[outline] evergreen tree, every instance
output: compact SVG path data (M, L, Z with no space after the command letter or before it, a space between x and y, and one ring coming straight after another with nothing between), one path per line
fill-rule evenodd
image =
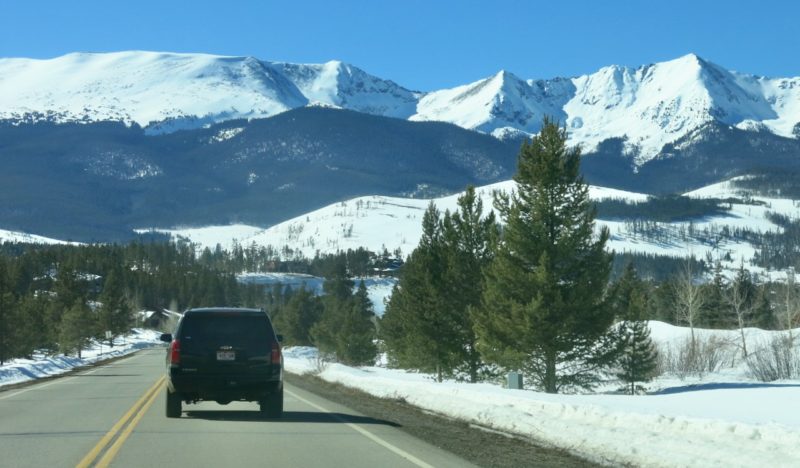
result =
M353 304L350 317L346 321L345 330L350 330L344 335L349 337L352 344L348 347L347 358L353 363L359 365L374 364L378 351L375 341L377 337L377 318L374 312L373 304L368 295L367 288L362 278L356 292L353 296Z
M45 321L45 310L47 306L47 301L42 298L37 298L32 295L28 295L21 298L17 311L17 322L15 355L21 357L30 358L36 349L47 347L48 343L47 334L47 327Z
M499 228L491 211L484 219L482 214L483 208L481 199L477 197L473 186L468 186L466 192L458 200L458 210L451 215L446 213L443 222L443 237L445 248L447 270L445 276L446 291L444 296L446 307L450 310L461 347L459 360L463 363L455 369L466 374L471 382L478 382L481 373L486 374L488 367L484 365L477 347L477 339L471 312L480 305L484 284L483 271L491 261L494 247L499 236Z
M130 307L127 302L125 295L122 274L120 268L116 268L107 275L105 280L103 290L100 296L101 305L98 316L99 331L102 335L106 331L110 331L112 336L109 339L109 346L113 348L113 342L116 337L128 331L132 321L132 316Z
M722 267L721 263L718 259L714 264L714 275L712 279L708 284L703 286L705 290L704 295L706 298L704 305L699 315L698 325L704 325L713 328L729 328L734 322L730 321L729 306L726 296L728 286L722 273Z
M773 330L777 329L778 325L770 298L770 290L769 285L765 284L757 287L757 290L753 306L752 314L753 318L753 326L766 330Z
M405 264L399 281L392 294L381 322L380 327L390 361L399 367L435 373L437 380L441 382L445 375L450 375L461 362L463 346L458 333L458 322L452 315L453 309L447 306L446 296L448 292L445 281L446 256L442 235L442 225L439 212L432 202L425 213L422 222L423 232L419 245L412 253Z
M0 365L3 365L8 360L13 357L14 342L13 337L14 330L18 325L14 319L15 314L14 307L14 297L12 293L11 280L7 263L4 258L0 257Z
M291 297L276 316L275 325L279 332L284 335L284 341L286 345L309 346L313 345L313 341L310 333L313 326L320 318L322 311L322 305L319 299L315 296L313 292L301 287L300 289L292 293Z
M551 393L570 387L591 388L596 381L598 372L605 369L616 357L608 335L613 319L613 310L605 303L605 292L613 259L604 249L609 233L603 228L598 238L594 236L595 209L579 171L580 149L566 147L567 132L546 118L541 133L521 147L515 180L519 190L511 194L496 193L495 206L505 222L502 238L496 249L495 256L486 273L486 284L481 307L474 315L479 349L487 360L505 367L526 371L538 386Z
M638 278L632 264L628 264L623 275L615 286L612 294L614 307L617 315L622 320L618 326L622 351L619 362L620 369L616 376L627 384L627 388L630 394L635 394L637 387L636 382L648 382L653 378L657 363L657 352L650 338L650 331L645 318L645 309L648 302L643 284Z
M325 306L322 319L312 327L312 335L321 352L333 354L339 362L349 365L369 365L374 364L377 353L377 347L374 341L376 336L375 317L365 284L362 279L355 295L345 301L333 302L331 307L329 302L324 302Z
M327 279L323 282L322 310L321 317L311 328L310 334L315 345L321 353L334 356L341 361L343 357L343 351L346 347L346 338L344 328L345 320L352 307L352 293L353 281L347 277L346 261L344 256L327 257L322 268Z
M78 358L81 358L82 349L85 348L92 334L95 324L91 311L88 306L83 303L77 302L65 312L62 318L59 329L59 346L62 352L66 354L76 352Z

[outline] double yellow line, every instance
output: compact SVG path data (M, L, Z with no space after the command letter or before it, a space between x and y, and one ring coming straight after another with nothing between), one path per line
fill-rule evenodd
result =
M143 416L158 396L158 392L161 388L164 382L166 377L162 376L123 416L81 461L76 466L76 468L87 468L91 466L100 467L107 467L116 455L119 450ZM95 460L102 454L102 457L97 461Z

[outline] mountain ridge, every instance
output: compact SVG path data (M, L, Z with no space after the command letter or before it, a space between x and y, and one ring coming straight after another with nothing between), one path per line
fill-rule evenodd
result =
M571 144L580 144L590 153L607 139L622 138L626 152L633 155L633 165L641 165L657 157L665 147L711 121L747 130L765 130L785 138L798 138L800 121L800 78L767 78L730 71L694 54L635 68L611 65L590 74L567 78L523 79L504 69L482 80L447 89L424 92L410 90L390 80L376 77L353 65L337 61L320 64L299 64L265 61L253 57L137 51L107 53L74 53L50 59L0 58L0 119L23 121L44 120L63 122L110 120L137 123L155 134L202 127L229 120L269 117L299 107L318 105L342 108L370 114L419 121L443 121L496 136L536 134L545 114L556 118L568 127Z

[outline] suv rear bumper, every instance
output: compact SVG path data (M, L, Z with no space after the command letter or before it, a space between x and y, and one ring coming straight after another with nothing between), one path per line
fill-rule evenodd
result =
M183 373L170 368L168 383L169 391L181 394L181 399L185 401L211 400L218 401L262 401L269 395L279 392L283 385L280 374L274 377L270 376L255 376L251 374L231 374L195 375Z

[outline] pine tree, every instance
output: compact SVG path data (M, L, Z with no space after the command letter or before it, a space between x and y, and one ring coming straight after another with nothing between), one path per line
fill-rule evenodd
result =
M357 290L353 297L352 305L346 318L343 327L344 346L340 346L340 354L343 358L342 362L353 365L374 365L378 352L376 342L376 318L373 308L365 283L361 279Z
M598 238L594 234L595 207L589 199L588 188L579 173L580 149L566 147L567 131L546 118L540 134L521 146L516 176L517 191L511 195L496 193L495 206L506 223L495 256L486 273L486 285L481 308L474 313L479 350L487 360L508 368L526 371L538 386L551 393L570 387L591 388L597 380L597 373L607 367L615 357L607 337L613 318L613 312L604 300L612 259L604 249L609 233L603 228Z
M645 318L645 309L648 302L643 284L638 278L634 267L629 262L623 275L615 286L612 295L615 312L622 320L618 326L622 351L619 362L620 371L616 373L617 377L626 383L630 394L635 394L637 387L636 382L648 382L653 378L657 363L657 352L650 338L650 331Z
M412 252L404 266L400 279L392 294L385 313L380 323L381 334L391 363L400 367L434 373L440 383L445 375L450 375L461 362L462 343L458 334L457 322L452 315L453 309L447 306L446 299L447 290L445 281L446 259L440 214L432 202L423 216L423 235L417 248Z
M78 358L81 358L82 349L85 348L93 332L95 324L91 311L87 305L77 302L65 312L60 323L59 342L59 346L62 352L66 354L76 352Z
M753 306L753 326L766 330L772 330L777 329L778 325L770 298L770 287L766 284L757 287L756 295Z
M338 361L347 364L353 364L350 353L352 349L349 335L353 330L353 313L353 297L352 293L353 281L347 276L346 260L343 254L322 259L322 269L326 278L323 285L322 310L320 319L311 327L310 334L315 345L322 354L334 356Z
M0 257L0 365L3 365L7 361L13 357L14 340L13 339L14 330L19 325L15 323L14 295L13 296L8 266L4 258Z
M705 290L704 295L706 298L704 305L699 315L698 325L701 324L714 328L728 328L735 323L730 320L729 307L726 297L727 285L723 275L721 262L719 260L714 263L714 275L711 281L707 285L703 286Z
M45 320L45 311L47 300L29 295L21 298L17 311L17 321L18 327L16 331L17 337L17 341L15 351L15 355L23 357L30 358L34 351L47 346L48 342L46 337L47 331Z
M320 318L322 311L322 305L319 299L315 296L313 292L302 287L298 290L293 292L285 306L281 307L279 314L276 314L275 325L277 330L284 335L284 341L286 345L307 346L313 345L313 341L310 333L313 326Z
M124 285L121 271L117 268L108 273L104 285L100 298L102 305L99 311L98 321L100 326L99 333L110 331L112 335L109 339L109 346L113 348L113 342L116 337L128 331L132 321L131 309L127 302L124 292Z
M447 270L445 274L445 296L446 306L451 312L460 344L461 363L456 370L465 373L471 382L477 382L480 378L479 374L488 372L477 348L477 338L471 311L480 306L484 285L483 271L491 261L494 247L499 236L499 229L492 211L484 218L481 198L477 198L474 186L468 186L466 191L458 200L458 210L451 215L446 213L443 222L443 237L445 248Z

